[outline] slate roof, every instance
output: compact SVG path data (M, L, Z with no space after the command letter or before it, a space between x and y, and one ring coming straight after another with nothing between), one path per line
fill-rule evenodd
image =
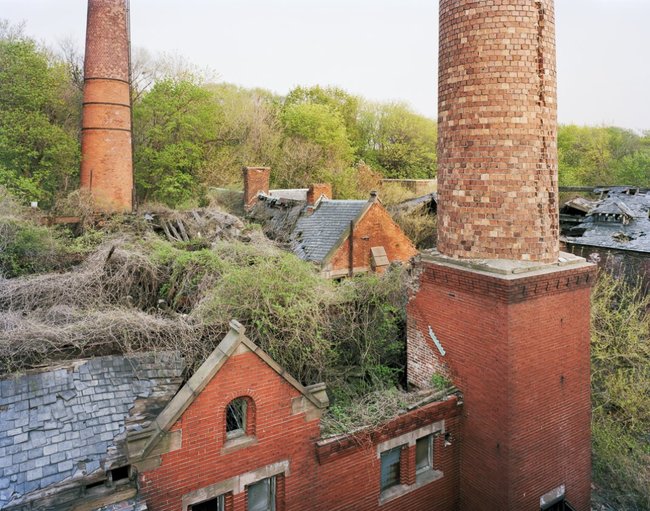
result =
M592 246L622 250L650 253L650 192L643 194L630 195L625 188L608 190L608 196L597 203L582 223L572 228L566 241L571 244ZM605 215L611 215L610 221L606 221ZM616 217L624 218L624 221L618 221Z
M297 222L291 234L290 242L293 252L302 259L319 263L323 263L334 247L338 245L348 232L351 221L356 221L372 203L365 200L322 200L316 210L310 215L302 216Z
M304 188L305 189L277 189L269 191L269 196L280 199L287 199L299 201L306 201L307 199L308 189Z
M94 474L103 476L105 470L126 465L126 432L141 430L148 426L179 388L184 365L182 357L177 353L160 353L102 357L89 360L71 362L55 368L0 380L0 510L36 498L43 489L56 490L57 485L68 486L76 481L80 484Z

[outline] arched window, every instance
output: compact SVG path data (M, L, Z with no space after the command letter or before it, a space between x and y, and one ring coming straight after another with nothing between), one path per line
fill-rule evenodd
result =
M233 400L227 405L226 412L226 439L232 439L253 434L253 422L254 418L253 409L253 404L251 399L246 397L241 397Z

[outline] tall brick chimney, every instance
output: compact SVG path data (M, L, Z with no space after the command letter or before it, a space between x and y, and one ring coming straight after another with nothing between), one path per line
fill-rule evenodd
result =
M439 136L438 159L439 227L438 248L442 254L457 258L515 259L548 262L558 261L558 247L556 74L554 8L552 0L501 0L494 2L471 0L440 0L439 101Z
M115 212L130 212L133 208L133 173L131 119L129 10L128 0L88 0L88 8L84 80L82 140L81 187L90 191L97 211L110 213Z
M464 401L460 454L460 510L492 511L544 509L565 499L578 511L590 510L590 396L589 299L595 268L580 258L559 252L557 197L556 87L554 0L440 0L438 250L422 256L418 290L408 303L408 381L417 388L430 386L434 373L447 375L463 393Z

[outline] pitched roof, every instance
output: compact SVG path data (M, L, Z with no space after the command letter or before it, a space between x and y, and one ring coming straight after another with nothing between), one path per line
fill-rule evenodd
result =
M615 188L607 191L608 195L594 206L582 223L572 228L567 237L567 242L576 245L583 245L622 250L650 253L650 193L629 194L626 188Z
M60 484L81 483L94 473L103 477L106 469L126 464L125 440L127 431L141 429L147 426L180 386L184 361L178 353L160 353L104 357L74 362L44 371L0 380L0 509L39 497L44 489L53 490Z
M245 336L245 328L238 322L232 319L229 332L190 379L179 391L151 424L147 430L130 435L129 441L135 446L130 454L133 459L137 458L144 459L150 455L166 434L234 353L242 345L255 354L299 392L318 409L324 409L329 405L324 384L317 384L306 388L296 380L259 347Z
M293 252L302 259L319 263L323 263L334 248L342 242L348 234L351 221L357 221L366 210L372 205L372 201L360 200L322 200L317 208L312 214L301 217L297 222L291 234L290 242Z

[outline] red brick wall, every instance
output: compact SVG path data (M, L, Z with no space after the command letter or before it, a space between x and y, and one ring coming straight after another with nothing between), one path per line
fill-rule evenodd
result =
M307 205L314 205L317 200L323 195L329 199L333 198L332 192L332 188L331 184L312 184L309 188L307 194Z
M451 511L457 509L459 495L458 491L460 430L460 407L454 398L442 403L436 403L410 413L387 424L373 434L348 437L340 441L317 446L318 457L322 465L319 473L318 500L322 505L310 509L340 511L346 510L365 511L377 510L400 511L413 511L422 510ZM444 435L437 435L434 445L434 468L443 472L443 477L384 504L379 505L380 491L380 461L377 457L376 447L379 443L443 419L446 431L451 434L451 445L444 446ZM409 464L414 472L415 458L415 448L411 447L401 454L409 460L402 464L402 483L409 482L404 470Z
M567 499L580 511L589 511L590 477L590 403L589 288L594 279L593 267L559 270L543 275L508 280L462 269L424 262L419 290L408 305L408 379L415 385L428 385L432 371L415 358L422 353L451 376L464 395L461 459L461 510L539 509L539 497L563 484L567 487ZM442 356L429 336L429 325L447 353Z
M182 430L182 449L163 455L161 466L140 476L141 492L147 500L150 511L180 511L181 499L184 494L265 466L288 459L290 463L290 473L285 478L285 496L287 509L305 509L302 504L311 500L316 482L316 460L313 444L320 435L318 418L307 422L304 414L292 415L292 399L302 395L254 354L248 353L231 357L174 426L173 430ZM221 453L225 438L225 411L228 403L238 396L249 396L255 401L256 431L257 444L226 454ZM234 495L234 511L245 511L245 493Z
M255 205L257 201L257 197L260 192L267 194L269 193L270 179L270 175L271 169L262 167L244 167L243 170L244 194L244 207L248 209Z
M371 255L370 251L371 247L384 246L389 262L398 261L406 262L418 253L414 245L401 229L392 219L386 210L378 203L374 203L369 210L354 227L353 248L353 264L355 268L371 268ZM333 256L329 263L334 271L349 269L349 242L347 238Z
M490 2L475 0L440 0L438 185L438 248L441 253L456 258L520 259L552 262L558 259L557 121L554 5L553 0L501 0Z
M130 212L133 207L133 175L131 125L131 108L129 82L130 54L128 31L128 12L125 0L89 0L88 6L82 134L81 187L90 190L97 210L104 212Z
M279 509L298 511L330 510L390 510L429 511L433 502L439 511L455 510L458 498L458 462L460 405L455 397L440 403L434 403L404 415L375 431L361 436L348 437L316 447L320 435L318 419L306 421L304 414L291 415L291 400L301 395L252 353L233 356L189 407L172 429L182 431L182 448L163 455L160 467L139 474L140 493L146 499L151 511L179 511L182 507L182 495L279 461L289 460L289 469L278 485ZM380 486L380 466L376 450L378 443L442 420L447 431L451 433L453 439L450 446L444 446L444 434L437 437L434 448L434 468L443 472L443 477L384 505L379 506ZM229 453L222 453L225 434L225 409L230 400L243 395L249 395L255 402L257 444ZM246 511L246 492L228 497L229 511ZM408 454L414 464L414 447Z

